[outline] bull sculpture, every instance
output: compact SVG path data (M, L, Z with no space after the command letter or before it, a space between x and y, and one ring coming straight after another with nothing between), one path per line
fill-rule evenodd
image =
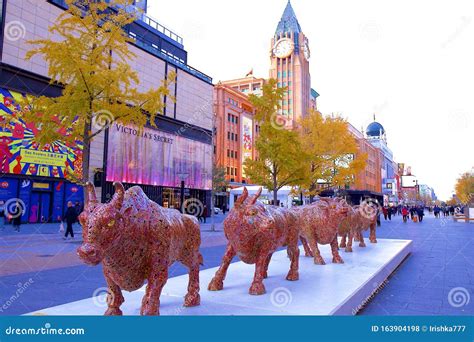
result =
M272 255L279 247L286 246L291 263L286 279L290 281L295 281L299 279L298 268L299 255L298 242L298 230L296 224L296 217L287 209L270 206L265 206L256 200L261 196L262 189L250 199L246 187L241 195L237 200L233 208L224 222L224 229L228 244L220 267L207 288L211 291L217 291L222 290L228 268L234 256L238 255L245 264L256 264L254 278L249 291L250 295L263 295L266 291L262 280L267 277L268 268Z
M297 225L299 229L303 246L307 256L313 256L315 264L322 265L326 264L319 251L318 244L326 245L330 244L333 257L332 262L340 264L344 263L338 251L338 242L337 237L341 230L340 222L347 214L348 210L336 201L321 198L321 200L313 204L295 208L292 210L297 218Z
M346 252L352 252L352 241L359 241L359 247L366 247L364 239L363 233L370 228L370 232L369 239L371 243L377 243L376 232L378 209L377 205L373 203L362 203L362 205L350 207L346 204L349 208L349 216L342 222L350 227L349 233L341 234L341 240L340 247L345 249Z
M199 284L199 267L202 262L202 257L199 251L200 241L200 229L196 218L181 214L178 210L165 209L149 199L139 187L134 187L125 192L123 185L119 183L114 183L115 193L111 202L107 204L100 204L97 200L93 185L89 183L86 186L86 205L84 211L80 216L80 222L83 228L83 244L78 250L78 255L86 264L94 266L102 262L105 278L109 289L107 298L108 308L104 315L122 315L120 308L124 301L121 290L134 291L142 287L147 279L146 292L142 300L141 315L159 315L160 298L161 292L168 278L168 268L177 260L189 268L189 278L188 291L185 297L184 306L188 307L200 305Z

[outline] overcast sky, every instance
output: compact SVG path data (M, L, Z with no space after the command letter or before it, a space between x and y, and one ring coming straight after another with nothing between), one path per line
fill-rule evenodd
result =
M404 0L392 1L370 0L292 0L292 4L304 32L309 39L312 55L311 64L312 86L320 93L319 108L323 113L339 113L345 117L358 129L365 128L373 119L374 111L387 132L389 145L397 162L405 162L419 179L419 183L431 185L442 200L452 195L456 178L459 174L470 170L474 165L474 0L422 1ZM189 64L212 77L215 81L242 77L253 67L257 77L268 77L270 42L288 0L172 0L149 0L149 14L163 24L183 37Z

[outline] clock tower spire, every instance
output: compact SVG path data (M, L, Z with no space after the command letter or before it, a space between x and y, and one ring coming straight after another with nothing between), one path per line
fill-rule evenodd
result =
M278 87L288 88L281 105L281 114L287 118L287 128L294 128L298 119L306 115L311 107L311 80L309 70L309 63L310 53L308 40L304 34L299 23L290 1L288 1L280 21L277 26L274 36L271 41L271 59L270 78L278 79Z

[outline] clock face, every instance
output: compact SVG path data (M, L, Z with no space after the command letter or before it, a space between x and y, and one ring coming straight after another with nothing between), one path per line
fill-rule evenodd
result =
M292 41L289 39L286 38L279 40L275 45L273 49L273 53L276 57L281 58L285 58L289 56L290 56L294 49L294 45Z
M306 43L305 41L303 48L304 55L307 61L308 60L309 60L311 55L310 52L309 46L307 41Z

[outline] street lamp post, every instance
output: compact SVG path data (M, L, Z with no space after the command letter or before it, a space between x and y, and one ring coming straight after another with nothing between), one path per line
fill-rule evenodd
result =
M211 202L210 209L208 212L210 213L211 223L211 231L214 232L215 232L215 226L214 207L214 198L213 187L211 187ZM204 169L202 173L204 179L207 181L208 172Z
M185 210L184 206L185 188L185 180L189 177L189 173L183 172L181 172L177 174L181 182L180 189L180 201L181 211L183 214Z

